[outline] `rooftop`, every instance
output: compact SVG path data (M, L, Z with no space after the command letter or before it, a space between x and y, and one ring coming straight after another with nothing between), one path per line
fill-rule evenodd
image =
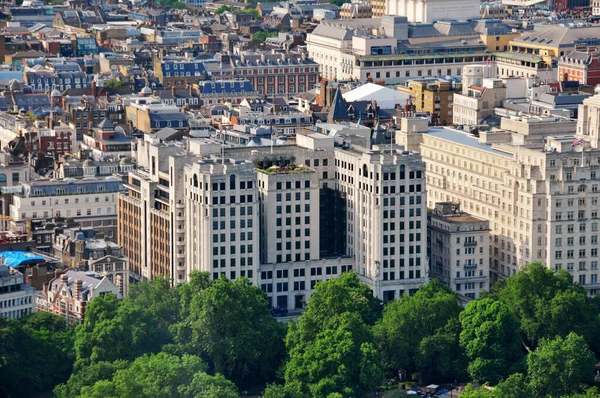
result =
M295 174L312 173L316 172L313 169L306 166L300 165L290 165L281 167L276 165L274 165L264 169L256 168L256 170L260 172L268 175L281 174Z
M431 127L426 135L431 136L456 143L462 145L471 147L475 149L488 152L509 158L512 158L512 155L493 148L492 146L480 143L476 137L471 134L447 127Z

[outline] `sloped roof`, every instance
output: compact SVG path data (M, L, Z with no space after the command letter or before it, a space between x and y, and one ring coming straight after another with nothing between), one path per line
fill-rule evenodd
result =
M98 124L98 128L103 131L107 131L114 130L115 128L114 124L107 118L105 118Z
M577 26L555 25L548 25L548 26L525 33L521 36L513 40L517 42L537 44L542 44L546 45L550 44L554 46L565 46L572 45L577 39L586 38L595 38L600 37L600 26L596 25L590 26Z
M320 36L325 37L331 38L339 40L351 40L353 36L352 30L341 27L332 26L323 24L319 24L313 31L312 34Z
M334 120L349 120L349 115L347 111L347 107L342 94L339 86L338 86L328 115L328 119Z

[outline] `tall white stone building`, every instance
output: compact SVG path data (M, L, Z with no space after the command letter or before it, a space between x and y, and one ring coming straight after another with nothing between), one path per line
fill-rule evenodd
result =
M296 135L296 144L271 147L223 147L211 140L190 139L178 144L167 144L147 139L138 145L138 158L138 170L129 174L128 194L121 194L119 200L119 243L132 263L132 270L143 270L148 278L167 275L176 283L185 282L193 270L209 272L212 278L226 277L230 279L245 277L265 291L273 307L302 308L317 283L353 270L383 300L392 300L402 294L413 293L428 280L426 244L426 221L425 166L418 154L395 147L372 145L368 130L346 126L350 134L327 135L336 124L324 124L317 127L318 133ZM147 222L148 214L160 215L160 222Z

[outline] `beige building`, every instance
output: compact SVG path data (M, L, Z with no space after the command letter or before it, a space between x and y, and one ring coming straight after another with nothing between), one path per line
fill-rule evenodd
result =
M575 136L575 122L569 118L520 116L502 119L501 129L480 133L479 137L448 128L429 128L420 120L406 120L395 140L411 149L420 151L427 165L428 207L433 208L436 202L445 201L457 202L468 213L490 221L490 272L491 282L514 274L522 266L536 260L554 269L565 269L592 294L598 292L598 201L600 197L598 174L600 169L597 132L584 116L598 111L598 99L594 98L583 105L580 111L579 131Z
M371 18L373 15L373 4L362 0L354 0L351 2L342 4L340 11L340 19L350 19Z
M432 210L428 214L428 252L430 264L430 275L439 279L450 287L454 291L468 299L476 299L480 297L481 293L489 290L489 221L461 212L459 203L447 202L437 202Z
M479 0L386 0L386 15L399 16L407 17L409 22L414 23L431 23L436 21L451 20L472 20L480 18L480 4Z
M489 78L491 74L492 68L488 63L484 65L468 65L463 68L463 80L462 93L455 93L453 99L453 125L462 126L466 130L478 125L482 122L484 118L492 114L494 108L500 106L502 102L506 97L506 88L502 80Z

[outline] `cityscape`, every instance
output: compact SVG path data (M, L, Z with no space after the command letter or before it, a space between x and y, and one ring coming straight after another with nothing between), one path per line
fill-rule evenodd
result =
M67 398L232 398L236 397L295 398L461 397L466 398L600 398L600 296L598 242L600 215L600 0L286 0L274 2L223 0L11 0L2 3L0 15L0 397Z

